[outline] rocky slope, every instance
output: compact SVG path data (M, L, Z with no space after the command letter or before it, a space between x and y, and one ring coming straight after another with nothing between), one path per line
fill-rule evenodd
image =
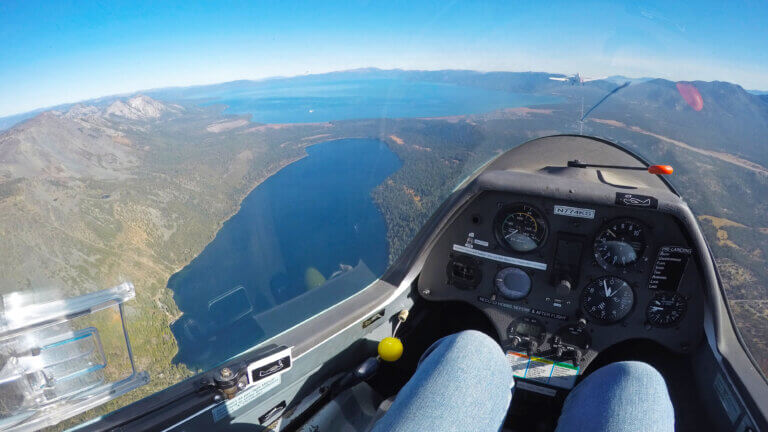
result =
M261 128L244 118L222 117L220 110L178 106L143 96L116 100L103 106L75 105L64 111L46 111L0 134L0 233L4 242L0 252L0 293L44 290L51 295L64 297L100 290L127 280L135 284L138 298L128 304L128 325L138 368L150 372L150 384L101 409L102 413L171 385L192 373L185 366L171 364L178 348L168 325L180 315L166 284L170 275L189 262L214 236L223 222L234 213L243 197L260 181L304 154L304 147L318 141L304 138L320 134L322 127L305 126L292 130ZM105 340L105 350L114 344Z

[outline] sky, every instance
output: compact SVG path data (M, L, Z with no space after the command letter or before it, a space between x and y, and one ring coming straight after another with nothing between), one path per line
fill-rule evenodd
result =
M471 69L483 71L539 71L600 76L619 74L634 77L657 77L675 80L718 80L734 82L748 89L768 89L768 1L733 2L702 0L688 4L672 1L629 2L615 1L532 1L508 0L501 2L457 1L243 1L63 1L0 1L0 117L64 103L153 88L327 72L363 67L415 69Z

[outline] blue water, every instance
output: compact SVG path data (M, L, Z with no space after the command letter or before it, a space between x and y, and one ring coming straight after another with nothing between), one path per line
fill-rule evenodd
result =
M286 329L363 288L384 272L388 258L385 220L371 198L371 191L401 166L401 162L382 142L368 139L348 139L320 143L307 149L308 156L284 168L254 189L244 200L239 211L225 223L212 242L188 265L170 278L168 285L183 316L171 326L179 345L179 353L174 360L195 368L210 368L278 332ZM290 313L280 313L280 305L286 306ZM266 317L262 314L269 309L273 316Z
M186 267L171 277L168 284L183 315L171 327L180 347L175 360L194 368L209 368L357 292L384 272L388 258L385 221L371 198L371 191L399 168L402 162L380 141L355 139L322 143L309 148L307 157L286 167L257 187L245 199L238 213L225 223L212 242ZM520 94L442 83L413 81L399 78L335 78L309 76L282 80L230 83L219 85L157 91L156 98L188 101L202 105L225 104L227 114L250 113L254 122L271 123L301 123L366 118L435 117L488 112L496 109L557 102L553 96Z
M296 123L319 122L349 119L374 118L434 117L482 113L500 109L558 102L558 98L548 95L520 94L445 83L423 82L392 78L338 80L306 80L297 79L256 82L233 87L207 87L183 92L184 98L199 101L202 105L221 104L227 105L226 114L251 114L253 122L268 123Z

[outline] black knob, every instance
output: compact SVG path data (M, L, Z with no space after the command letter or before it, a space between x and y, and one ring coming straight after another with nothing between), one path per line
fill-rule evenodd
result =
M580 318L577 322L577 327L581 330L582 330L586 327L587 323L587 322L584 318Z
M561 297L568 296L566 295L570 294L572 288L571 283L568 279L563 279L557 284L556 289L556 294Z
M522 341L522 339L518 336L514 336L511 338L511 342L513 347L517 347Z

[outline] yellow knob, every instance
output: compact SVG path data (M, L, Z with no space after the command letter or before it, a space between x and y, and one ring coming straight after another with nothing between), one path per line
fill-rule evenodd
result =
M403 346L402 342L398 339L393 337L387 337L382 339L378 346L378 353L382 360L389 362L393 362L398 360L402 356L403 352Z

